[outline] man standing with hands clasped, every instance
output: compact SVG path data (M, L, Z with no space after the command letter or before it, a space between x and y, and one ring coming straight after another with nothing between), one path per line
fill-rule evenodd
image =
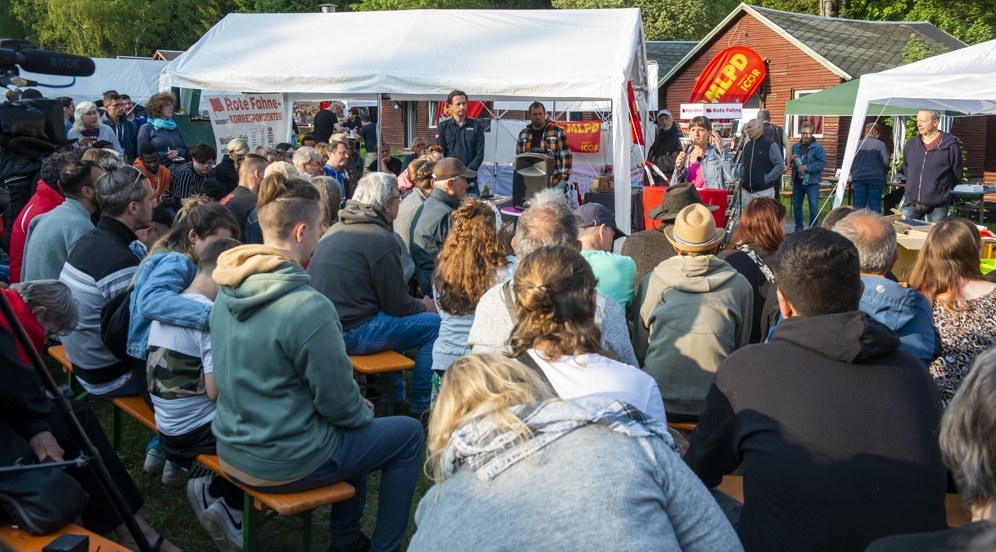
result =
M483 125L477 120L466 116L468 100L466 93L460 90L454 90L447 96L447 102L452 118L440 121L437 128L436 143L442 148L444 157L456 158L471 171L476 173L483 160L485 139ZM469 186L468 193L475 196L479 195L475 174L468 182Z
M937 222L947 217L949 207L951 190L962 178L963 166L961 146L957 138L938 129L939 113L933 110L920 110L917 115L917 128L920 135L907 141L903 149L903 161L900 173L906 176L906 186L901 211L907 218Z
M826 153L824 148L813 139L814 127L809 123L803 123L800 127L800 142L793 144L791 150L790 163L792 167L792 188L793 210L795 225L795 231L801 231L803 227L803 216L802 212L803 198L808 198L809 210L810 215L807 227L815 226L819 212L819 188L822 181L822 171L826 164Z

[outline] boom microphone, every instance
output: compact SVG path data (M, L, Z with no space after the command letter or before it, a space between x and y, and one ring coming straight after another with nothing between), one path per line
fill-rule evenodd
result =
M12 54L16 64L25 70L48 75L85 77L93 75L95 71L94 61L89 57L53 52L37 49L27 49L20 51L12 51L5 49L0 49L0 57L7 57Z

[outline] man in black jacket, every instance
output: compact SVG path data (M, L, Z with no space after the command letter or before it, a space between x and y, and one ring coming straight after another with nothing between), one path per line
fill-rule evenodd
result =
M307 269L313 287L333 302L340 317L347 353L361 355L387 350L404 350L417 347L412 390L409 399L412 415L428 411L432 376L432 349L439 330L440 318L431 299L425 296L421 301L410 296L401 263L401 240L391 229L391 224L397 216L400 203L400 193L395 176L385 173L371 173L360 180L353 197L340 212L340 219L320 241ZM396 399L402 399L401 389L396 387Z
M907 141L903 149L903 160L900 172L906 177L906 184L901 211L907 218L937 222L947 217L950 204L950 192L962 179L963 164L961 147L957 138L950 134L938 130L939 116L938 111L928 110L919 110L916 121L919 134Z
M411 255L416 267L416 277L423 293L432 296L431 280L435 265L435 259L441 249L452 223L451 215L460 205L468 194L468 181L476 176L476 172L470 170L459 160L452 158L445 158L437 163L433 171L433 188L431 194L417 210L412 223L410 241Z
M724 476L743 464L745 501L740 511L728 496L716 495L731 515L746 550L863 550L871 541L885 535L942 529L946 527L944 503L946 476L937 441L941 407L938 391L921 362L901 348L897 335L858 309L861 291L858 250L844 237L818 227L793 234L780 247L774 263L779 307L784 319L768 343L744 347L727 358L718 369L685 460L708 488L715 488Z
M740 164L740 178L742 183L741 196L742 205L746 205L750 200L759 197L768 197L775 198L780 186L781 175L785 172L784 156L779 145L764 136L763 125L759 120L754 119L745 124L743 131L749 140L743 147Z
M468 98L465 92L458 90L454 90L447 96L447 103L452 117L439 122L437 127L436 144L442 148L444 157L451 157L460 160L469 170L474 172L475 176L469 178L469 193L475 196L479 195L476 180L476 172L483 161L485 141L483 125L476 119L466 117Z

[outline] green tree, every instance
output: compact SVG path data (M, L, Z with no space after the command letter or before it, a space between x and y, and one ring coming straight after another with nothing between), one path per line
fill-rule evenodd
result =
M653 0L552 0L553 8L564 9L586 9L636 7L641 9L646 40L699 40L732 11L738 3L737 0L715 0L707 3L697 0L673 0L669 1Z

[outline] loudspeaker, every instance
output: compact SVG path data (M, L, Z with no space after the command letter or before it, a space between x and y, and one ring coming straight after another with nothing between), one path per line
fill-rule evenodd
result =
M526 202L537 192L550 187L554 168L554 158L545 155L534 153L524 153L516 156L514 166L512 196L513 207L520 210L525 209Z

